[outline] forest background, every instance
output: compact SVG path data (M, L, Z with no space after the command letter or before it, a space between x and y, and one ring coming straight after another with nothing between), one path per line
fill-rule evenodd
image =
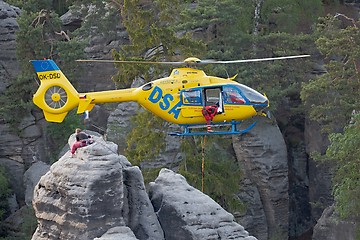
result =
M202 59L228 60L310 54L311 58L300 64L294 61L224 66L208 66L204 69L208 74L222 76L239 74L236 80L267 94L271 102L271 111L280 126L300 117L319 122L324 136L328 137L328 147L321 152L313 153L312 157L321 161L329 161L334 165L333 192L337 210L342 218L358 218L360 211L360 161L359 157L360 135L359 102L360 96L360 23L356 17L337 12L345 2L340 0L225 0L221 1L211 0L194 1L166 0L110 0L106 1L94 0L6 0L10 4L20 7L22 12L18 19L19 29L17 33L17 57L21 66L21 73L0 98L0 116L16 130L19 119L31 111L38 111L32 103L32 96L36 89L33 70L28 60L48 58L54 59L70 80L82 68L73 61L85 56L84 50L90 36L99 35L111 38L120 23L127 29L129 43L113 51L113 59L118 60L131 60L162 61L181 60L188 56L196 56ZM143 159L154 158L164 146L164 133L153 129L167 129L168 124L146 112L140 111L132 120L137 126L127 137L127 156L134 165L140 164ZM227 156L216 154L216 149L210 147L207 151L210 161L207 175L212 177L207 180L215 186L208 194L229 210L239 210L241 203L236 202L231 196L237 185L238 178L232 173L235 163ZM119 72L112 78L117 87L129 87L136 76L147 81L155 80L171 69L163 67L155 68L142 65L115 65ZM187 163L180 166L180 172L195 186L199 187L195 163L201 154L201 141L197 137L182 140L182 150L187 157ZM62 125L49 124L48 130L54 139L54 149L60 150L80 118L72 113ZM5 219L8 215L7 198L11 192L6 171L0 167L0 218ZM62 32L60 17L70 9L82 15L84 19L74 31ZM288 110L288 120L276 118L281 114L283 102L294 102ZM24 234L30 237L33 225L24 224ZM0 236L6 238L6 229L1 229ZM84 5L91 5L91 11ZM156 174L151 172L149 179Z

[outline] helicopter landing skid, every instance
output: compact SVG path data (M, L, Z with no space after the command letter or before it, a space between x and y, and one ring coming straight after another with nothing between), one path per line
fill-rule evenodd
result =
M243 134L247 132L253 128L256 124L257 123L256 121L246 128L238 131L237 126L242 122L236 121L232 121L228 123L221 123L211 124L211 127L231 126L231 129L227 130L228 131L224 130L202 131L198 131L192 132L192 129L205 128L207 128L207 125L195 124L183 125L179 125L184 128L184 132L172 132L168 133L169 135L174 136L194 136L215 135L228 135L239 134Z

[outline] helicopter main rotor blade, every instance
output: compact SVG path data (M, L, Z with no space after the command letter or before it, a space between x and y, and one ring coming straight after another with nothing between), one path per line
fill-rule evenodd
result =
M84 59L75 60L78 62L96 62L113 63L117 63L134 64L154 64L171 65L181 65L185 63L183 62L159 62L141 61L135 61L117 60L112 60L94 59L87 59L89 60Z
M292 59L299 58L310 57L310 55L295 55L293 56L285 56L281 57L265 58L253 59L237 60L221 61L211 60L210 59L209 64L223 64L240 63L253 62L270 61L275 60ZM207 64L206 60L204 60L203 64Z
M115 60L93 59L85 59L75 60L78 62L93 62L114 63L135 64L149 64L170 65L194 65L215 64L225 64L240 63L253 62L270 61L275 60L292 59L299 58L310 57L310 55L296 55L292 56L286 56L280 57L264 58L254 59L236 60L222 61L212 60L214 59L201 60L197 58L191 57L186 59L182 62L157 62L145 61L141 61Z

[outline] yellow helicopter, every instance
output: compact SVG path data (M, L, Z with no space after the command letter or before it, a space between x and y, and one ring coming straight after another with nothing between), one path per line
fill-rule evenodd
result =
M129 64L133 63L140 64L165 64L178 65L183 64L187 66L173 69L169 76L149 82L137 88L80 93L72 85L53 60L30 60L41 83L39 88L33 97L34 104L42 109L46 120L50 122L62 122L69 111L77 107L77 113L80 114L92 110L95 104L115 102L125 102L134 101L139 103L144 108L156 115L169 122L177 124L183 127L183 132L174 132L169 134L179 136L187 136L217 134L243 134L255 126L255 122L245 129L238 130L237 126L244 120L257 115L266 116L265 111L269 106L268 98L251 88L234 81L235 76L230 78L223 78L212 76L207 76L204 71L191 67L198 64L221 64L266 61L309 57L309 55L298 55L270 58L252 59L227 61L203 60L193 57L188 58L183 62L155 62L133 61L89 60L77 60L81 61L113 62ZM231 127L227 130L212 131L211 126L225 126ZM212 107L213 115L208 119L205 109ZM205 128L209 131L191 131L195 128Z

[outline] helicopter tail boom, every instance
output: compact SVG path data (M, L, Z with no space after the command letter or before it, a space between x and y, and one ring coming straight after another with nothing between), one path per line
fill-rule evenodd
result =
M33 60L31 61L40 81L40 87L34 95L33 97L33 101L35 105L42 109L46 120L50 122L57 122L59 123L63 121L69 111L77 107L78 107L77 112L79 114L92 110L96 103L122 102L133 101L137 101L137 95L136 88L84 93L78 93L77 91L69 81L53 60Z

